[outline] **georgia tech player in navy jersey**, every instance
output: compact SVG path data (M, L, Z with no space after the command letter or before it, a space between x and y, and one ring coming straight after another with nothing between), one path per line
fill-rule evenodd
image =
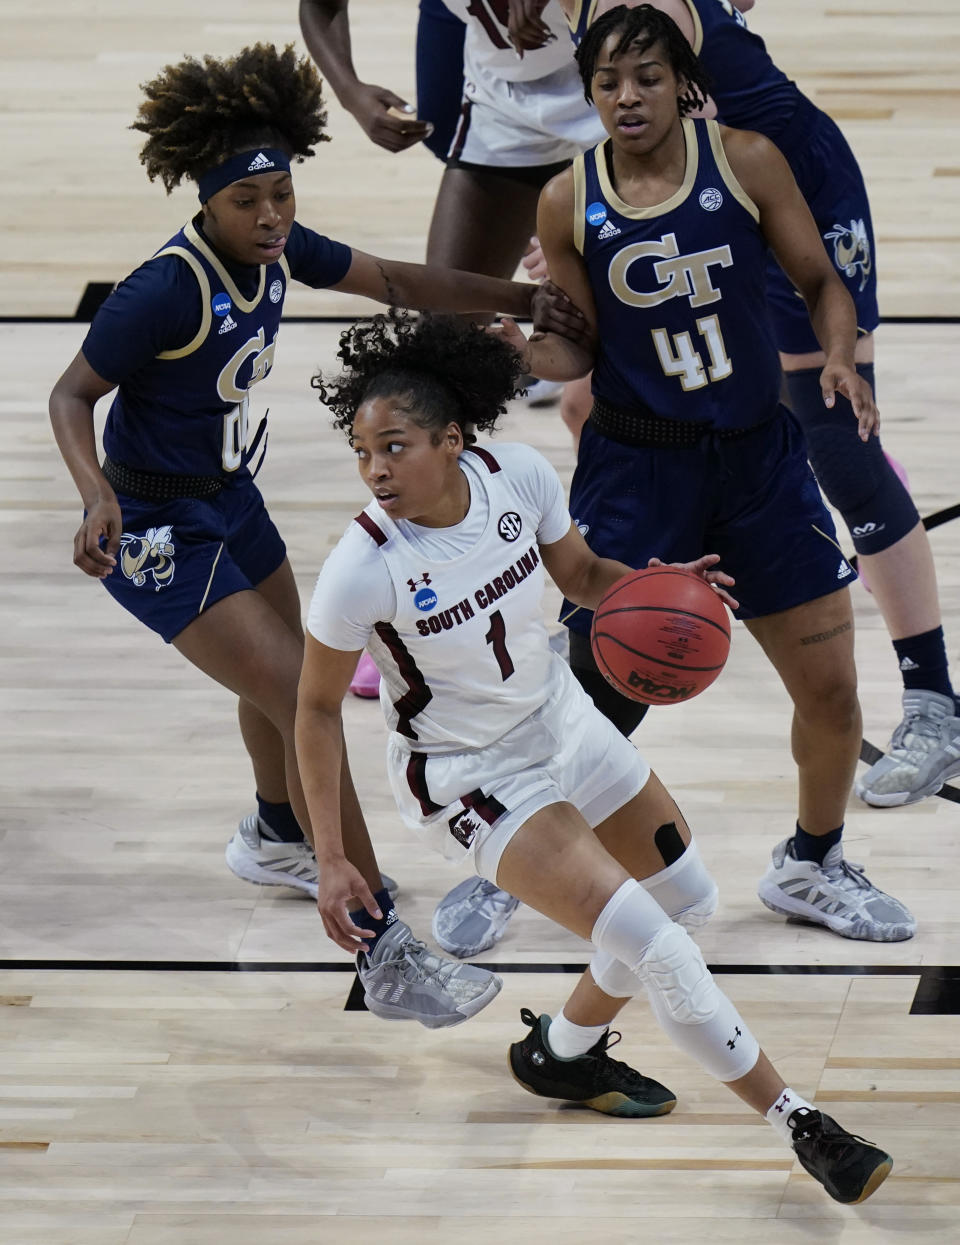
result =
M677 1102L670 1090L608 1056L609 1024L629 999L645 990L659 1025L673 1042L761 1114L835 1199L860 1202L879 1186L892 1164L885 1152L852 1136L785 1085L732 1003L718 988L691 936L714 912L717 892L676 803L629 742L601 715L548 642L541 604L545 570L570 597L589 608L630 568L592 553L568 515L559 478L538 452L520 444L477 446L475 431L491 429L519 384L520 358L496 338L450 318L412 320L397 314L353 326L341 339L342 375L313 382L351 442L361 476L374 497L324 564L312 600L297 712L297 749L320 862L319 906L330 936L365 965L369 915L349 908L363 881L345 857L337 799L342 765L341 706L360 650L369 644L383 676L381 701L389 724L388 770L401 816L425 842L595 944L591 964L557 1018L520 1012L531 1032L510 1047L510 1071L533 1094L582 1102L604 1113L634 1117L667 1114ZM733 585L711 553L686 564L735 605L723 586Z
M951 681L930 542L909 493L877 438L858 444L855 422L843 397L825 410L818 385L824 357L802 301L779 265L771 257L767 276L771 315L792 410L804 429L810 462L827 499L841 513L892 640L903 684L904 718L894 733L890 751L857 780L856 791L868 803L883 807L918 801L936 792L948 778L960 773L960 712ZM754 0L653 0L653 6L674 20L697 55L709 81L711 98L704 113L728 125L765 134L783 153L810 208L828 252L855 305L858 329L855 358L858 370L874 388L874 331L879 324L876 251L868 196L855 155L834 120L812 103L773 61L762 39L749 29L743 14L754 7ZM578 45L595 18L615 7L610 0L560 0ZM540 36L535 14L545 0L511 4L511 23L520 46L538 47ZM586 402L579 413L581 421L590 409Z
M638 566L661 549L672 559L691 559L710 547L737 578L740 617L771 659L794 703L792 742L800 776L797 831L777 846L759 892L774 911L806 917L846 937L884 941L908 939L916 929L911 913L843 862L841 840L846 806L861 745L848 565L838 548L795 421L778 403L778 358L764 299L768 245L804 299L827 358L819 383L828 408L844 394L866 440L878 422L872 391L854 365L856 322L853 305L822 246L814 221L782 156L765 137L683 117L706 97L702 70L675 24L652 7L619 8L595 21L578 52L581 75L610 137L544 188L538 229L552 277L584 308L595 335L595 349L547 338L530 344L524 353L533 372L564 380L593 368L594 409L583 432L569 508L593 550ZM589 670L588 613L567 606L573 666ZM599 706L622 717L630 707L599 680L590 689ZM510 325L505 331L522 345L522 336Z
M53 390L49 407L57 441L83 499L86 514L75 539L75 564L102 582L116 600L207 674L239 696L240 725L257 783L258 813L245 818L227 849L228 864L249 881L292 885L316 895L316 863L303 834L310 827L296 766L293 726L302 645L299 598L285 548L249 472L246 440L249 391L272 367L278 327L288 280L424 307L491 310L508 302L522 310L537 287L374 258L297 224L290 161L310 157L326 126L319 80L310 62L260 43L229 60L187 58L148 83L135 128L148 136L140 157L151 179L159 177L169 190L185 177L197 181L201 208L195 218L117 288L98 313L81 349ZM436 1025L458 1022L494 997L497 978L472 968L460 982L458 1000L441 985L430 1002L407 995L397 1012ZM392 911L345 768L344 795L351 855L388 917ZM116 388L104 431L104 466L97 461L93 405ZM438 983L436 962L420 978Z

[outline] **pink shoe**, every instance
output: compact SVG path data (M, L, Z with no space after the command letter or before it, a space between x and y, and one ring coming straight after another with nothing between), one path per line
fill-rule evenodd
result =
M885 456L889 464L909 493L909 479L906 471L902 464L891 455L885 451ZM867 591L872 593L866 574L861 562L858 560L857 570L860 581L862 585Z
M379 696L380 674L375 664L369 655L365 651L360 658L353 678L350 684L350 691L355 695L362 698L375 698Z

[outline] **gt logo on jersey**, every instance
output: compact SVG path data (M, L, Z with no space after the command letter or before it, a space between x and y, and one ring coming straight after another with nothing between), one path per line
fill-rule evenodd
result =
M864 290L872 270L872 262L870 244L864 220L851 220L849 228L836 223L824 236L825 240L834 242L834 260L836 267L842 271L848 279L854 279L859 269L860 275L859 291Z
M234 354L223 367L217 379L217 393L224 402L240 403L250 387L265 376L272 367L276 342L276 334L269 345L265 345L265 333L262 325L256 335L248 339ZM238 375L242 365L253 355L253 364L250 378L242 389L238 382Z
M175 567L173 560L175 550L172 538L172 524L148 529L143 537L125 532L121 536L121 555L120 564L122 573L138 587L144 587L150 575L156 592L170 583L174 575Z
M733 261L730 246L725 245L680 256L675 234L669 232L658 241L649 240L628 245L616 254L610 264L608 274L611 289L619 300L629 306L652 308L672 298L687 297L691 307L699 307L721 300L722 294L712 283L711 267L732 267ZM652 272L660 286L651 290L636 289L629 281L630 269L638 260L653 259Z

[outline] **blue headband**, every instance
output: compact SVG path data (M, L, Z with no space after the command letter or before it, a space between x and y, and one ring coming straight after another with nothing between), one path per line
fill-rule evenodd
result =
M200 202L204 203L215 194L227 186L250 175L257 175L270 172L290 171L290 158L286 153L278 149L268 147L255 149L237 154L204 173L198 179L198 195Z

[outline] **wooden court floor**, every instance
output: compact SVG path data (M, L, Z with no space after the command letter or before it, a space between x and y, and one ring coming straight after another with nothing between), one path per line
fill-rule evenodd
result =
M222 850L253 796L231 700L125 615L70 563L79 505L48 431L45 397L86 330L69 320L87 282L114 281L178 227L190 204L145 183L128 130L140 82L183 51L228 51L256 38L295 38L295 4L241 0L215 17L179 0L150 15L114 0L41 3L4 13L0 107L16 121L1 138L15 210L0 223L5 322L0 323L0 586L0 1242L4 1245L170 1245L463 1242L786 1242L952 1244L959 1239L960 985L960 806L948 797L885 812L850 801L846 853L918 913L920 931L908 944L865 945L780 920L754 898L770 849L791 831L795 796L786 696L740 626L722 679L694 703L653 712L636 741L680 801L721 888L721 910L700 939L706 957L790 1084L895 1156L895 1171L879 1193L859 1209L833 1204L744 1106L669 1046L639 1001L622 1015L622 1057L678 1090L678 1110L659 1120L622 1122L529 1096L507 1074L506 1047L525 1032L518 1009L556 1012L588 957L588 945L521 908L502 944L483 958L504 975L502 995L471 1023L443 1032L378 1021L358 1006L350 963L325 939L311 903L287 891L252 888L227 871ZM878 226L883 311L894 317L941 316L943 323L887 323L878 337L878 374L886 447L906 466L921 513L941 516L960 501L953 359L960 355L956 81L960 20L952 0L927 0L906 19L896 0L760 0L755 21L787 67L845 126L868 173ZM288 545L304 601L323 558L365 499L345 448L307 385L312 370L333 365L337 326L292 322L283 328L275 369L253 405L270 408L270 454L259 481ZM438 170L423 152L398 160L373 150L332 104L333 144L301 173L301 218L370 251L419 258ZM377 704L348 698L344 712L354 773L383 867L401 882L401 914L425 938L435 901L460 878L399 827L384 776L382 722ZM867 740L882 747L899 714L899 682L888 640L868 592L856 585L857 655ZM411 91L412 4L355 0L357 58L368 78ZM950 657L960 670L960 520L932 529ZM557 412L515 408L500 435L538 445L568 483L574 459ZM288 306L293 315L352 313L365 307L303 291Z

